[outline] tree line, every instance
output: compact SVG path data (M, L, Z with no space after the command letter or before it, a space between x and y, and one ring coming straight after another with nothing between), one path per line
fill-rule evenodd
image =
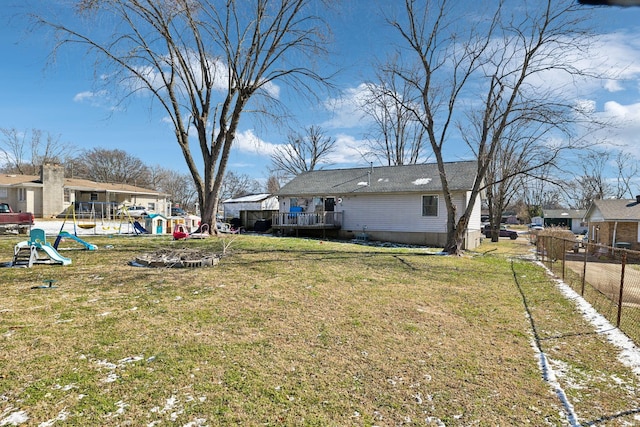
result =
M196 192L190 175L157 165L149 165L135 156L123 150L106 148L79 149L76 145L62 140L61 136L37 129L26 131L13 128L0 128L0 172L6 174L39 175L41 165L47 163L63 164L66 178L85 179L101 183L110 183L127 184L168 194L171 202L189 210L194 210L196 206ZM225 176L224 184L221 188L221 199L233 198L254 193L265 192L266 188L256 179L244 174L228 171Z

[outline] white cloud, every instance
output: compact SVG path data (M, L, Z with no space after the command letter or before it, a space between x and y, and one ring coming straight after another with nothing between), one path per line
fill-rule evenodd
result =
M213 89L224 94L228 90L229 84L229 70L226 64L218 58L210 58L206 58L209 76L213 78L212 83ZM137 72L156 89L162 89L165 85L162 74L169 75L172 71L168 65L160 71L155 67L138 67ZM198 54L192 51L187 51L183 53L187 61L190 72L196 82L200 83L204 82L204 77L200 58ZM147 86L137 76L131 75L131 78L126 82L130 90L135 91L141 91L141 93L148 93ZM269 96L277 99L280 95L280 87L276 84L272 82L268 82L263 85L262 90ZM170 59L167 55L165 58L169 65ZM181 70L176 70L179 74Z
M599 143L603 146L615 151L619 150L628 153L638 159L640 159L640 103L634 103L625 105L616 101L609 101L604 104L604 111L596 113L600 120L611 124L603 129L597 131L590 135L594 142Z
M362 154L358 149L364 145L364 142L353 137L354 136L343 134L339 134L335 136L336 141L333 152L328 157L328 162L335 164L358 164L363 163L364 160Z
M632 123L640 127L640 103L633 104L627 105L623 105L615 101L610 101L605 103L604 108L605 114L613 118L615 118L623 122L627 122Z
M249 154L265 156L271 156L275 151L277 144L272 144L261 139L254 134L252 130L247 130L243 132L237 132L235 137L234 148L244 153Z
M588 96L603 89L610 94L627 90L637 90L637 82L640 77L640 44L635 36L617 32L601 35L597 37L587 53L580 51L565 53L576 67L600 78L573 76L561 71L553 71L540 76L549 84L571 91L572 86L576 96Z
M324 105L327 110L333 113L333 118L321 124L322 127L331 129L342 128L354 128L362 126L368 119L360 107L364 102L368 91L366 84L363 83L358 86L353 88L349 88L344 91L342 96L335 98L331 98L325 101Z
M88 102L92 105L97 106L102 106L107 97L107 90L102 90L97 92L89 91L85 91L78 93L73 97L73 101L82 103L83 102Z

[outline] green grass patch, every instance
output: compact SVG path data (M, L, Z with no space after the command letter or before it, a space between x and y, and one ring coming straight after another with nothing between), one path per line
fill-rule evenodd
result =
M86 237L99 251L64 250L74 263L66 267L37 265L30 269L0 269L4 295L0 303L0 397L0 415L23 409L33 426L54 419L64 410L69 425L146 425L156 422L171 424L332 426L437 425L438 420L447 425L562 425L561 406L552 388L542 378L532 346L535 335L555 366L581 420L594 420L638 406L634 391L639 385L635 375L617 361L615 349L593 331L569 301L562 297L543 269L518 257L531 253L525 238L486 244L462 257L433 256L433 251L419 248L378 248L328 241L250 236L182 242L146 237ZM128 263L138 255L164 248L188 247L219 254L226 248L226 254L216 267L193 269L157 269L133 267ZM16 238L0 238L0 251L10 260ZM57 280L56 290L30 289L48 278ZM616 420L633 422L633 414L616 416Z

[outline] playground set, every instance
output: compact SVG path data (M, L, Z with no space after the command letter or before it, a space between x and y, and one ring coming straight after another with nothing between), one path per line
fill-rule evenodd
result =
M72 260L62 255L57 251L57 247L46 241L46 235L44 230L40 229L31 229L29 240L20 242L14 246L14 256L12 266L17 267L23 266L30 268L36 263L70 265ZM91 251L97 248L83 241L87 248L92 247ZM58 238L55 242L58 243Z
M97 246L86 241L77 236L77 226L81 228L86 228L76 223L75 210L73 214L74 233L72 234L64 230L69 215L67 215L57 235L53 244L49 243L46 239L46 234L43 229L35 228L30 230L29 240L20 242L15 245L12 266L17 267L26 267L30 268L35 264L60 264L64 266L72 264L72 260L59 253L58 249L61 242L66 239L72 241L81 245L83 249L91 251L97 250Z
M76 207L72 204L67 208L64 219L65 223L71 215L74 226L74 235L77 235L76 227L87 230L96 229L100 228L103 233L126 234L132 232L136 234L149 234L149 231L135 218L131 215L127 207L123 206L119 209L117 214L114 214L114 205L109 203L101 202L79 202L80 212L76 212ZM100 224L98 224L98 216L100 219ZM101 208L96 211L96 207Z

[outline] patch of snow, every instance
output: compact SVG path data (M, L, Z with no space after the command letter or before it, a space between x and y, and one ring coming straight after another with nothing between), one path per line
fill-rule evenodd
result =
M0 426L6 426L11 425L16 426L27 422L29 418L26 411L15 411L0 421Z
M359 182L356 184L359 186L368 186L368 183L363 181Z
M429 184L432 180L431 178L420 178L413 181L412 184L417 186L418 185L425 185Z
M117 365L113 363L109 362L105 360L100 360L96 361L96 363L98 366L103 367L110 369L116 369L117 367Z
M538 342L533 338L531 344L537 355L539 367L542 373L543 379L552 386L555 392L562 404L565 410L565 415L571 427L579 427L577 416L574 409L562 387L558 381L554 371L545 353L541 349Z
M171 396L170 398L166 400L166 403L164 408L162 408L161 412L166 412L172 409L177 405L178 401L178 400L175 396Z
M119 401L115 403L118 408L116 411L116 415L120 415L124 414L126 407L130 406L122 401Z
M603 316L595 310L593 306L567 284L558 278L541 262L536 262L539 266L543 267L554 280L559 290L567 299L572 300L585 319L593 325L598 333L604 335L610 343L620 349L618 360L624 365L632 369L635 374L640 376L640 350L631 339L614 326ZM573 427L579 426L578 420L573 407L557 380L556 371L551 367L552 363L541 349L536 341L532 339L532 346L537 354L541 371L545 380L551 384L565 409L565 414L569 423Z
M142 356L132 356L120 360L120 361L117 362L122 365L122 364L131 363L142 360L145 358Z
M183 426L184 427L198 427L205 426L205 424L207 420L206 418L196 418L195 420L188 423Z
M113 373L111 373L106 377L108 378L103 379L102 382L107 383L111 383L117 381L118 377L119 378L117 374Z
M68 391L75 388L79 388L74 384L70 384L63 386L57 384L51 387L53 388L51 389L58 390Z
M69 414L65 407L56 417L50 420L43 422L38 425L38 427L49 427L53 426L56 422L57 421L64 421L68 418Z
M614 326L603 316L599 313L583 298L568 285L559 279L555 279L557 285L561 292L569 299L575 302L578 309L589 322L596 328L597 332L604 335L608 341L621 350L618 359L626 366L632 369L635 374L640 376L640 350L631 339Z

